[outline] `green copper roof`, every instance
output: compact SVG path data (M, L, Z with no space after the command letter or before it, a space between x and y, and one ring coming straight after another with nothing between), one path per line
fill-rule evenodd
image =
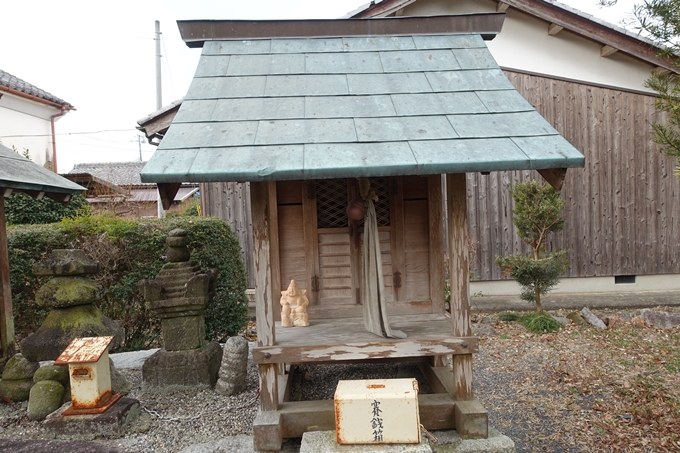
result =
M582 167L585 157L565 140L509 83L478 34L429 35L223 40L206 41L194 79L178 113L155 154L141 172L143 182L176 182L253 181L371 176L418 175L486 171Z
M87 189L42 167L34 163L3 145L0 145L0 189L11 189L14 191L43 192L47 194L74 194L81 193Z

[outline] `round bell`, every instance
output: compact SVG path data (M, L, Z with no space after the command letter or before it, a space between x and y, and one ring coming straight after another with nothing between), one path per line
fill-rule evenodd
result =
M365 201L360 198L356 198L350 202L346 210L347 214L350 219L358 221L364 218L366 211L366 206Z

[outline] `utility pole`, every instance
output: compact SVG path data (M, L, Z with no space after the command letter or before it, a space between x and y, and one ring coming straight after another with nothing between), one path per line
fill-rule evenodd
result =
M161 73L161 41L160 23L157 19L155 22L155 51L156 73L156 110L160 110L162 107L162 96ZM157 199L157 218L165 218L165 211L162 205L161 197L159 192ZM140 152L140 161L141 159L141 150Z
M141 162L143 161L142 154L142 150L141 145L143 138L143 136L139 134L138 134L136 138L137 144L138 142L139 154L139 161Z
M161 72L161 41L160 23L157 19L155 22L155 51L156 73L156 109L159 110L162 108L162 95Z

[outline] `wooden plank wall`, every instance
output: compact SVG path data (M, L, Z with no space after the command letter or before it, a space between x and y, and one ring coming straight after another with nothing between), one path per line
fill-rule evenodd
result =
M570 250L567 277L576 277L680 273L680 257L678 252L680 233L680 183L673 173L675 162L659 153L651 138L651 123L659 119L652 96L514 72L505 70L506 75L522 95L571 143L586 156L586 168L568 170L562 193L565 203L566 229L554 237L549 246ZM484 280L501 279L501 270L493 263L496 256L513 254L525 249L517 237L511 219L512 201L507 189L512 181L540 177L536 172L497 172L489 175L469 174L467 179L469 227L475 250L471 271L474 278Z
M254 266L253 262L252 229L250 202L250 191L248 183L226 183L202 183L200 190L203 215L219 217L227 222L231 227L239 242L248 277L248 288L254 288Z

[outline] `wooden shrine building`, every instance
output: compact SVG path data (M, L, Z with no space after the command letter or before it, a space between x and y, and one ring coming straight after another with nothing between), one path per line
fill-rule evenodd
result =
M353 20L254 21L179 21L182 37L190 47L203 47L196 74L179 111L157 151L142 172L142 181L158 183L164 204L171 200L181 182L250 181L255 263L258 343L252 358L259 365L261 406L254 424L255 450L279 450L282 439L313 430L335 429L333 401L287 401L290 364L416 361L436 393L419 395L421 422L428 429L457 429L464 438L487 438L487 413L473 394L472 359L479 342L471 333L466 208L466 172L535 169L558 188L568 167L583 167L585 158L555 131L513 88L483 43L501 31L504 13L474 15ZM368 178L378 197L376 212L390 326L407 334L405 339L385 338L364 330L361 305L374 302L361 299L360 225L348 221L346 207L357 195L357 178ZM279 298L293 278L309 297L309 327L281 328ZM445 309L445 249L447 242L451 283L450 316ZM449 241L444 238L443 218L448 218Z

